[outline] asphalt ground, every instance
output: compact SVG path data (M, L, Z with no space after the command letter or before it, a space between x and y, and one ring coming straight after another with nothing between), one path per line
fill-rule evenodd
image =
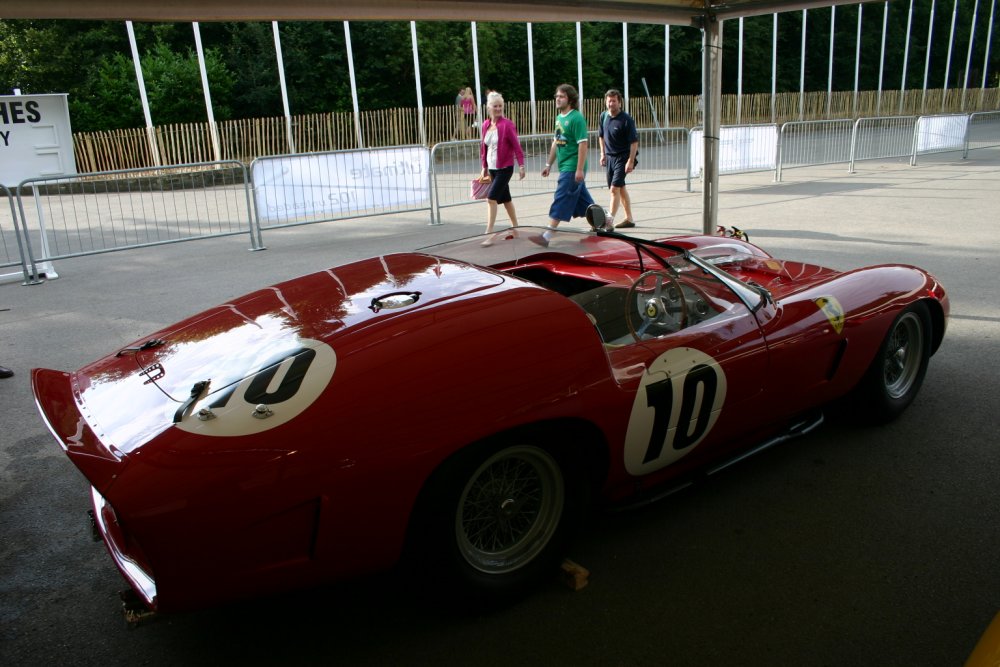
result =
M443 225L430 227L425 213L334 222L269 232L264 252L249 252L246 237L214 239L57 262L60 278L37 286L0 285L0 363L18 372L0 386L0 596L0 664L153 665L284 664L403 665L960 665L1000 605L1000 444L997 437L1000 234L1000 148L923 157L915 168L902 161L864 162L850 175L844 165L788 170L779 184L767 173L722 177L720 222L748 230L751 240L775 255L844 269L884 262L912 263L934 272L949 291L953 311L943 346L932 359L920 396L898 421L880 428L857 427L849 414L835 414L816 432L747 460L694 488L637 511L597 513L569 555L591 572L588 586L576 592L555 582L509 608L481 614L454 613L414 594L397 577L386 575L221 608L168 616L131 629L124 623L116 594L126 587L102 545L89 540L87 484L54 442L35 411L29 387L30 367L72 370L173 321L256 288L335 264L481 232L484 205L446 209ZM701 230L701 194L675 182L630 187L639 234L660 236ZM545 224L548 197L516 199L522 224Z

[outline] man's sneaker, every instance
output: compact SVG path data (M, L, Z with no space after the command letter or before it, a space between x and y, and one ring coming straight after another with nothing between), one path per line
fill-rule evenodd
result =
M549 247L549 241L542 235L536 235L528 237L529 241L543 247Z

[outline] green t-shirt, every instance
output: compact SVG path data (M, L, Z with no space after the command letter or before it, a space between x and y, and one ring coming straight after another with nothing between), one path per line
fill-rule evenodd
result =
M588 140L586 121L583 115L575 108L564 114L558 114L555 123L555 139L557 146L557 164L559 172L576 172L579 150L579 144ZM586 169L586 161L583 168Z

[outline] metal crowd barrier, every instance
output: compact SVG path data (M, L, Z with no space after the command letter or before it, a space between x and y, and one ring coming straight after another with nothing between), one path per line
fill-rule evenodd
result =
M1000 110L991 112L978 112L970 114L968 132L964 157L967 157L968 151L991 147L1000 146Z
M859 118L855 123L851 144L851 153L849 173L854 173L856 160L911 157L917 118L913 116L903 116L901 117L881 117Z
M717 160L720 175L764 171L776 172L778 155L779 133L777 124L744 124L740 125L721 126L719 140ZM690 156L689 169L692 173L696 168L700 174L703 170L704 158L704 127L698 126L690 130L688 142ZM692 191L688 180L688 192Z
M963 160L967 155L967 142L969 123L969 116L965 114L939 114L919 117L914 131L913 146L910 162L911 166L915 166L917 162L917 155L924 154L963 151Z
M251 250L263 249L261 229L401 212L428 210L432 224L441 224L441 209L477 203L470 198L470 181L480 173L479 139L438 143L429 151L424 145L257 158L249 170L240 162L232 161L102 172L59 178L36 178L23 181L14 193L0 184L0 196L7 199L11 222L0 212L0 268L20 265L25 284L56 273L50 264L54 260L211 237L249 234ZM779 182L783 169L846 162L853 174L856 161L908 157L914 163L918 153L969 150L1000 146L1000 111L964 115L887 117L785 123L779 130L773 125L724 126L720 136L720 174L773 170ZM686 179L691 191L692 166L701 158L700 128L639 129L639 164L627 181L637 184ZM511 180L514 197L552 195L558 176L540 177L552 141L551 134L522 136L527 178ZM606 187L605 171L600 167L596 132L591 132L588 186L597 197Z
M0 183L0 197L6 198L10 214L9 220L0 212L0 265L0 269L19 266L22 271L9 273L0 272L0 282L6 282L23 275L23 280L28 281L28 270L18 220L13 193L5 186Z
M470 181L481 174L480 139L436 143L431 152L431 163L434 198L434 217L436 225L441 223L441 209L477 203L470 195ZM546 180L541 175L552 141L552 134L520 135L519 137L525 159L526 175L523 180L519 179L516 169L510 183L512 198L546 194L551 195L555 188L557 175L553 172ZM588 187L591 187L593 163L588 160L590 167L588 174Z
M257 157L250 166L254 198L254 216L258 229L274 229L335 220L426 210L433 214L428 149L421 144L394 147Z
M849 162L854 123L851 119L822 121L799 121L787 122L782 125L779 138L777 166L775 180L781 181L783 169Z
M627 177L627 183L636 184L682 180L686 181L688 191L690 191L691 170L690 165L691 154L689 141L690 135L688 128L660 128L638 129L639 147L636 169ZM601 188L607 188L607 183L603 168L600 171ZM599 160L599 149L595 138L595 154Z
M249 234L252 249L260 248L252 224L246 168L238 160L147 169L137 169L97 172L68 177L26 179L17 187L17 201L29 263L39 264L55 260L212 237Z

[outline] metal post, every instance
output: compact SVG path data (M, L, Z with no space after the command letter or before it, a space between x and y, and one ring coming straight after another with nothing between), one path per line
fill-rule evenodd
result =
M281 90L283 109L285 120L287 140L290 153L295 153L296 151L292 126L292 122L284 69L278 22L272 20L272 29L275 48L280 90Z
M882 96L885 59L885 51L887 27L888 5L888 0L885 1L883 8L882 37L881 42L879 71L876 116L880 115L881 102Z
M933 24L936 5L936 0L932 0L929 18L925 65L921 103L921 113L924 113L926 105L926 96L928 83L929 65L931 53L931 49L933 30Z
M803 9L802 14L801 54L800 59L800 79L799 120L804 120L804 88L805 68L806 46L807 20L807 10Z
M622 27L623 55L623 63L624 79L623 83L624 109L628 113L630 109L629 98L629 78L628 55L628 36L627 23L623 22Z
M533 43L532 24L529 22L527 26L528 66L529 64L529 91L531 122L531 134L537 134L537 105L535 95L535 86L533 56Z
M738 65L737 88L737 104L736 123L741 124L742 97L743 79L743 47L744 25L744 18L739 16L738 27Z
M140 96L146 127L146 134L153 161L154 166L161 167L161 160L152 121L141 64L132 22L126 21L127 30Z
M422 92L417 36L415 21L411 21L410 24L415 77L415 83L417 100L418 122L420 144L427 145L427 139L424 122Z
M219 138L214 116L206 67L198 22L192 23L202 83L207 116L214 153L214 160L218 162L222 160Z
M830 30L828 72L827 100L826 109L826 117L828 120L831 116L832 100L833 57L834 53L835 29L835 22L836 6L831 6Z
M984 52L983 74L980 93L979 108L982 108L983 100L987 83L987 75L992 36L992 32L996 0L992 0L991 7L990 18L988 24L988 29L987 40Z
M722 23L716 20L714 16L710 15L705 18L703 29L703 96L705 123L703 129L704 146L703 151L704 175L703 194L703 233L707 235L714 233L718 225L718 192L719 170L718 156L720 140L721 118L721 74L722 52Z
M861 45L861 33L862 25L863 5L858 4L858 11L857 33L856 46L856 57L854 79L854 85L852 111L852 117L857 117L858 94Z
M471 34L473 51L474 69L476 108L476 121L480 134L482 130L482 106L481 85L479 59L477 26L477 22L471 22Z
M905 43L900 94L899 109L898 114L902 116L904 105L906 76L912 23L913 11L913 4L914 0L910 0L907 23L907 30Z
M971 65L971 60L974 42L978 13L979 0L975 0L973 15L970 26L969 41L964 75L962 85L962 93L960 109L963 113L965 110L965 103L969 77L969 72Z
M774 12L773 17L772 52L772 66L771 89L771 122L776 124L776 82L777 60L778 23L778 14Z
M351 87L355 129L358 148L364 148L364 141L360 121L360 117L356 82L352 46L350 34L349 22L344 20L345 42L345 46L348 58L349 79Z
M670 68L670 59L669 55L670 47L670 26L668 23L664 28L665 41L664 46L665 77L664 100L664 125L669 128L670 124L669 99L670 97L670 78L669 74Z
M582 55L581 24L577 21L575 25L576 39L577 61L578 87L577 85L580 102L580 106L583 106L584 97L583 84Z
M948 85L952 56L954 37L957 18L957 8L958 0L954 0L953 7L953 11L949 36L948 52L947 54L945 74L942 91L941 107L941 111L945 112Z

